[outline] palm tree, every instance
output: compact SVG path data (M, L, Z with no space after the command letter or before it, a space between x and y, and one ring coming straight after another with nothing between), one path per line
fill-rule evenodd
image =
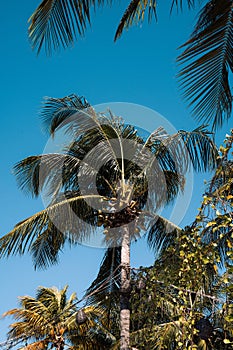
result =
M224 121L230 118L232 107L232 95L229 80L229 72L233 70L232 50L233 34L233 0L210 0L203 6L194 30L190 38L181 48L185 48L184 52L178 57L178 62L183 65L179 75L184 97L193 107L193 115L199 120L212 125L213 129L221 127ZM91 9L105 4L104 0L98 1L67 0L63 1L57 0L43 0L30 18L29 36L34 49L36 48L39 53L43 45L48 53L61 47L66 47L73 43L76 38L76 32L82 36L91 20ZM120 21L115 36L116 41L122 34L123 30L128 28L134 24L141 23L148 14L148 22L157 17L156 10L156 1L131 0ZM183 8L183 1L171 0L171 12L174 6ZM195 4L194 0L185 1L189 8L193 8ZM110 0L106 4L112 4Z
M73 244L87 242L93 232L101 227L104 229L103 240L108 248L107 254L120 246L120 313L121 349L129 349L130 295L130 243L132 239L140 237L139 233L147 231L146 237L150 246L155 249L169 244L179 228L157 214L158 209L171 202L184 187L185 174L191 165L198 171L211 169L215 166L217 153L215 146L205 129L201 127L191 132L180 131L173 135L169 135L161 128L157 129L146 138L141 136L133 126L125 124L120 118L113 116L111 112L107 115L95 112L85 99L73 95L60 99L49 98L45 104L42 114L51 136L62 128L73 133L72 143L60 154L47 154L29 157L16 164L14 170L20 186L24 190L38 196L45 188L51 200L47 208L17 224L13 230L0 239L0 257L16 254L24 254L27 250L31 253L36 267L43 268L57 262L59 252L66 242ZM114 272L119 266L111 264L110 271ZM109 285L110 276L101 282L105 285ZM119 254L117 259L113 259L114 264L119 262Z
M12 309L4 313L4 317L9 316L13 317L17 322L10 324L10 330L8 333L8 340L12 346L25 343L24 350L32 350L54 348L57 350L63 350L65 347L71 350L76 343L76 349L99 349L95 343L91 340L89 332L91 328L96 326L96 319L101 316L101 310L90 306L81 311L86 313L85 323L77 325L77 320L80 316L77 307L77 300L75 292L67 300L67 285L63 289L40 287L37 290L36 297L24 296L20 298L20 307Z

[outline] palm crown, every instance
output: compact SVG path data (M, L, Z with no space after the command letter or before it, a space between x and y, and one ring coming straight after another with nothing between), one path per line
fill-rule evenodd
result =
M78 349L99 349L90 333L92 328L100 328L100 321L97 326L97 319L101 318L102 314L101 310L92 306L84 308L86 317L86 322L79 326L76 321L77 317L77 302L76 294L74 293L67 299L67 285L63 289L40 287L37 290L36 297L24 296L20 298L20 307L6 311L3 316L12 316L16 321L10 325L10 330L8 333L8 340L14 345L26 343L24 349L31 350L53 348L60 350L65 348L72 349L74 345Z
M42 112L43 116L51 134L64 127L67 133L73 131L74 137L70 145L62 154L47 154L29 157L19 162L14 169L20 187L36 196L45 188L51 199L47 208L16 225L12 231L0 239L0 249L1 255L22 254L27 250L32 254L36 267L44 267L57 262L59 252L66 242L73 244L84 242L98 227L103 226L105 230L104 240L110 245L121 245L121 236L117 233L119 227L128 224L131 229L132 238L142 227L147 227L147 237L150 244L163 243L165 236L169 239L165 228L168 224L166 220L157 215L156 211L163 205L172 201L183 187L185 173L191 165L197 170L211 169L215 166L216 150L204 127L191 132L178 131L176 135L169 135L162 129L156 130L146 138L141 137L137 130L112 115L97 114L86 101L74 95L61 99L48 99Z

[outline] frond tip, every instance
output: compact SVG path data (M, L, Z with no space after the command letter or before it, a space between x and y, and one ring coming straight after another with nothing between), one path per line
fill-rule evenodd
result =
M156 10L156 1L154 0L131 0L130 4L129 5L125 11L121 19L115 34L114 41L116 41L121 35L124 29L126 29L135 24L141 23L144 19L146 10L148 11L148 21L150 22L153 16L157 19Z

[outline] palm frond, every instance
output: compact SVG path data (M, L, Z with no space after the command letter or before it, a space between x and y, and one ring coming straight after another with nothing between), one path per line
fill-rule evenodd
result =
M53 50L55 51L61 48L65 48L73 44L79 35L81 38L84 34L87 27L90 23L91 8L95 9L97 6L101 6L104 4L111 4L112 0L43 0L34 12L29 19L29 37L31 41L33 49L37 50L38 55L39 54L44 44L46 54L51 54Z
M86 291L85 295L87 298L87 303L94 304L98 303L104 300L106 295L110 299L112 294L119 290L120 282L120 277L119 272L121 260L121 247L114 247L107 249L101 263L98 274L94 281L92 282L90 286Z
M43 0L41 3L29 19L30 24L29 29L29 37L32 44L32 48L37 50L37 53L39 53L44 43L46 53L51 54L52 50L57 50L61 47L65 48L72 44L76 40L77 33L81 36L83 35L87 25L90 21L90 1L86 0L82 1L74 0Z
M218 152L215 144L210 136L211 134L206 130L205 126L201 126L190 132L180 131L178 133L181 137L189 156L191 160L192 165L195 171L212 171L216 166L217 162Z
M157 257L163 251L173 242L175 237L177 237L178 233L182 230L179 227L170 221L161 216L155 216L151 221L148 228L148 232L146 233L145 238L147 241L148 245L155 253Z
M53 225L53 228L49 228L43 231L36 239L32 244L30 250L35 267L40 268L46 268L59 262L59 257L58 253L61 252L66 240L65 236Z
M64 311L68 311L70 315L71 311L72 312L73 304L76 299L76 295L77 294L73 293L70 298L68 303L67 298L67 293L68 285L66 285L63 289L59 290L58 288L54 287L49 288L41 286L42 287L38 287L36 294L36 300L37 300L42 303L45 307L49 308L49 312L54 315L56 311L59 315L60 312L63 317L65 315ZM72 307L72 308L66 310L67 305Z
M153 16L157 19L156 12L156 1L154 0L131 0L130 4L129 5L125 11L121 19L115 34L114 40L116 41L122 34L123 30L128 28L134 24L137 24L143 22L145 15L146 9L148 12L148 21L150 22Z
M180 172L185 172L189 170L191 165L195 171L212 171L216 167L218 154L218 150L210 136L212 134L206 130L205 126L201 126L190 132L185 131L181 130L176 134L172 136L168 142L170 147L176 152L176 164L181 167L182 171Z
M22 297L22 308L14 309L8 311L4 313L3 317L10 316L14 318L18 322L11 324L11 328L10 332L8 336L13 338L23 336L21 337L39 338L44 337L44 335L50 331L51 327L51 315L49 315L46 307L41 303L37 301L33 298L27 297Z
M89 110L90 106L87 100L83 97L78 96L74 94L62 98L57 98L47 97L44 102L42 112L41 110L41 115L43 122L44 126L44 130L49 132L53 136L55 132L60 128L67 124L67 119L69 123L72 122L72 115L80 113L80 117L85 117ZM85 113L81 113L82 111Z
M216 160L218 153L216 146L211 138L212 133L209 132L204 125L202 125L192 131L179 130L176 134L170 135L161 131L161 135L157 134L152 134L152 138L148 141L152 151L156 156L160 165L163 170L169 170L180 173L184 175L192 165L195 171L200 171L213 170L216 165Z
M25 193L29 193L33 196L38 196L43 189L46 188L47 195L54 198L57 195L64 185L70 178L70 176L65 176L72 173L77 172L80 163L79 159L75 158L70 155L66 154L52 153L54 154L46 154L35 156L31 156L22 160L15 165L13 169L13 172L16 177L17 182L20 189L24 191Z
M50 206L16 225L14 229L0 239L0 257L12 255L22 254L28 251L33 255L35 267L45 267L49 264L56 263L58 254L66 241L74 244L88 238L93 229L97 219L93 213L93 209L89 207L85 201L85 196L78 196L68 199L64 199L60 202ZM49 242L45 241L49 238ZM97 196L96 197L101 198L101 196ZM57 241L59 237L60 242Z
M223 122L230 117L232 108L232 96L229 81L229 71L233 69L232 49L233 37L233 5L231 0L221 1L223 0L209 0L201 12L195 29L190 38L182 47L186 47L184 51L178 58L178 62L184 65L179 74L184 97L192 108L193 115L199 120L209 124L212 123L212 130L222 126Z

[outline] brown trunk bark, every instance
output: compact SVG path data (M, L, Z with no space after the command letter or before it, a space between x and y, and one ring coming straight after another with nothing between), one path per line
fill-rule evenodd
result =
M120 300L120 350L130 350L130 235L129 228L126 226L122 228L122 234L121 257L121 279Z

